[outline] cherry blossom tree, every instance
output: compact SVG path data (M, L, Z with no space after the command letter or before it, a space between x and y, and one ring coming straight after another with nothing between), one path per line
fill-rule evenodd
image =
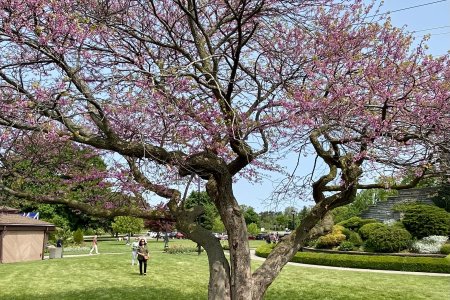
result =
M309 232L331 209L352 202L358 189L385 187L378 183L370 183L364 175L387 172L398 173L414 170L415 177L407 184L391 184L391 188L400 189L415 185L421 178L438 175L444 171L443 153L448 153L449 95L449 56L436 58L426 55L425 46L411 47L412 37L380 16L374 17L372 6L366 6L360 1L307 0L297 1L251 0L245 1L192 0L134 1L110 0L94 1L0 0L0 102L0 140L3 154L13 148L17 138L34 134L46 141L44 148L63 141L95 149L116 159L107 176L117 188L134 194L151 193L167 199L166 206L178 229L206 250L210 267L209 299L261 299L282 268L295 254L309 236ZM276 171L280 168L277 163L287 153L303 153L308 146L327 167L323 174L313 174L309 183L315 204L299 226L275 248L264 263L252 274L245 219L233 192L233 180L238 177L256 181L260 170ZM230 260L226 258L219 242L209 231L195 221L203 212L202 207L185 208L186 191L178 186L187 186L194 178L200 178L218 210L229 236ZM152 218L155 210L148 206L121 207L113 202L107 206L94 207L97 214L103 212ZM64 195L31 195L8 186L2 181L2 191L24 198L77 205L64 200ZM297 179L291 173L283 192L296 189Z

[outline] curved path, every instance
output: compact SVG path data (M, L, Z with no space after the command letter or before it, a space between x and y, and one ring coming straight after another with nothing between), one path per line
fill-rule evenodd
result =
M338 267L306 264L302 263L288 262L287 265L301 267L314 268L334 270L340 270L358 272L370 272L375 273L398 274L408 275L427 276L433 276L446 277L450 277L450 274L444 273L439 273L417 272L398 271L386 270L363 269L352 268ZM255 249L250 250L252 260L264 261L266 259L255 255Z

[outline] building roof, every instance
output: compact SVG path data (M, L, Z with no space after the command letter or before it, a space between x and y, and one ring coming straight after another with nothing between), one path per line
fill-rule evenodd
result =
M21 210L18 209L5 206L0 206L0 213L17 213Z
M43 221L34 219L16 214L6 214L0 213L0 226L5 226L3 225L12 226L26 226L47 227L54 227L54 225L50 223Z

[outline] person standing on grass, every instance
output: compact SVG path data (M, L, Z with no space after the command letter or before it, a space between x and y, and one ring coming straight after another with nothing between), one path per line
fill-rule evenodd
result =
M136 258L137 260L137 254L139 246L139 239L140 238L136 237L134 242L133 242L131 246L132 248L132 261L131 265L134 266Z
M92 255L92 253L95 249L96 254L99 254L98 250L97 239L97 235L95 235L92 241L92 247L89 254Z
M137 250L139 264L140 274L141 275L146 275L147 266L147 262L149 257L149 253L145 239L140 239L139 243L138 252Z

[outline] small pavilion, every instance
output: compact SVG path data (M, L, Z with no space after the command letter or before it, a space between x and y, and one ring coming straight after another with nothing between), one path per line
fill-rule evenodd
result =
M19 215L19 211L20 210L8 207L0 206L0 263L9 263L36 260L40 260L44 258L44 252L45 246L48 240L49 233L55 230L55 225L50 223Z

